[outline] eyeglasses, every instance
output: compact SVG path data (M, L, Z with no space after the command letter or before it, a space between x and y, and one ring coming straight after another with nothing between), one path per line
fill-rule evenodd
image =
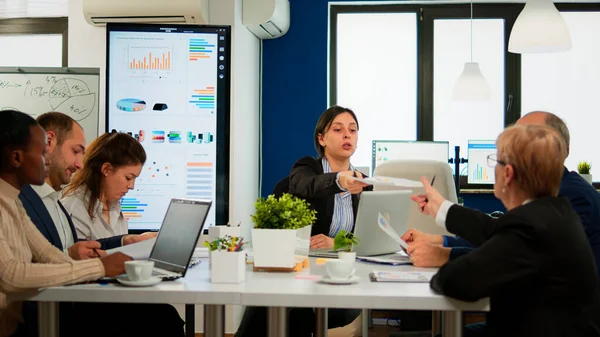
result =
M487 156L487 164L488 166L494 168L497 164L506 165L508 164L504 161L500 160L497 159L497 154L491 154Z

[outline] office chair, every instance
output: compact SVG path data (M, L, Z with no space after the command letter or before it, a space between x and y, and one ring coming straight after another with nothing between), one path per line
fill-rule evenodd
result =
M430 182L434 175L436 177L433 186L442 196L453 203L457 203L457 197L451 168L448 164L440 161L426 160L391 160L383 163L376 167L374 172L374 176L382 176L407 179L420 181L424 175ZM409 215L406 229L414 228L426 233L442 235L450 235L446 230L436 225L435 221L432 217L421 214L416 203L412 203L410 207ZM410 188L391 186L375 186L374 190L388 190L393 189L408 190L412 190L414 194L424 194L424 187Z

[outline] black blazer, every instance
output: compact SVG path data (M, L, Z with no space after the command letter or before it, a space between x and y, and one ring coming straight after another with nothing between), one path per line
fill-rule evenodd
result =
M335 202L334 200L335 194L343 192L336 183L336 178L337 172L328 173L324 173L321 161L321 159L312 157L302 157L292 167L289 177L289 192L294 195L303 198L309 203L311 208L317 211L316 220L312 227L311 235L316 235L321 234L328 235L332 220ZM359 194L352 194L352 200L354 219L356 219L359 199ZM372 186L368 186L362 190L372 190Z
M494 219L481 212L454 205L449 209L446 220L446 226L449 231L462 237L479 247L469 254L460 257L444 265L432 279L431 286L436 292L462 300L473 301L490 296L491 307L487 322L490 336L556 337L569 336L600 336L600 293L594 258L578 216L572 209L568 200L563 198L544 197L509 211L498 219Z
M32 189L30 185L24 185L20 191L19 197L29 217L39 230L50 243L59 249L63 250L62 242L61 241L55 225L45 205L37 193ZM123 235L111 237L97 240L101 245L102 250L110 249L121 246L121 240ZM71 231L75 242L79 241L75 228L70 215L59 201L59 205L61 209L65 214L68 220Z

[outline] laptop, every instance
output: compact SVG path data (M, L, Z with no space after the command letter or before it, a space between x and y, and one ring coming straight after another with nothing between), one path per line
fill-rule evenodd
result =
M153 275L164 280L173 280L185 276L211 206L212 201L177 198L173 198L170 202L158 235L149 257L149 261L154 261L154 268Z
M377 226L378 216L379 212L385 217L392 228L400 235L405 234L411 202L410 197L413 191L407 190L386 190L384 191L366 191L361 193L357 215L355 222L354 234L358 237L360 241L358 245L354 246L352 250L356 252L357 256L371 256L391 254L401 250L397 242L395 241ZM323 250L311 250L309 255L316 257L337 257L338 253L330 249Z
M185 276L187 269L193 265L189 264L191 260L206 219L213 201L178 198L172 198L162 223L161 228L156 238L149 255L148 260L154 261L154 265L153 276L166 280L174 280ZM105 277L98 280L99 283L109 283L116 282L116 278L110 277ZM130 249L130 246L123 246L123 250ZM148 241L143 241L133 245L139 245Z

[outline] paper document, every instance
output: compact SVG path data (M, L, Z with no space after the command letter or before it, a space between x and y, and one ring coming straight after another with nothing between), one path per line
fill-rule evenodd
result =
M142 241L132 244L119 247L113 249L105 250L108 255L118 252L120 252L131 257L135 260L139 260L148 259L155 243L156 237L150 239Z
M373 281L384 282L413 282L417 283L422 282L429 282L436 272L427 272L405 271L381 271L375 270L369 275Z
M408 250L408 244L403 240L401 238L397 233L390 225L385 217L380 213L378 213L378 220L377 222L379 227L387 234L399 244L404 250Z
M381 176L376 176L372 177L362 178L350 177L353 179L363 182L363 183L375 186L396 186L414 188L419 187L423 187L422 182L408 179L400 178L396 178Z
M357 256L356 259L362 261L391 265L402 265L411 264L410 257L403 252L391 254L376 256Z

